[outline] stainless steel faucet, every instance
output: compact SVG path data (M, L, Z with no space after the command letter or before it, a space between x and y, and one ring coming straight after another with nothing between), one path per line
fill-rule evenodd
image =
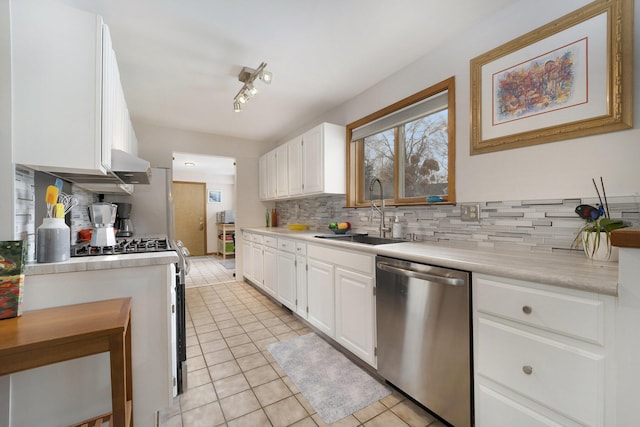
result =
M372 210L376 210L380 214L381 218L379 229L379 233L380 237L385 237L384 233L391 231L391 228L385 226L385 217L384 212L385 204L384 206L383 186L379 178L375 177L370 181L369 192L370 197ZM373 199L373 190L375 182L377 182L380 188L380 208L377 207Z

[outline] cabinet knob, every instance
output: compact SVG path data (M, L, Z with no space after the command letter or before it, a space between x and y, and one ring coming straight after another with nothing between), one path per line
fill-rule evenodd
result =
M522 307L522 309L523 313L527 314L531 314L532 312L532 308L529 306L526 305Z
M526 365L522 367L522 371L527 375L531 375L533 371L533 368L530 366Z

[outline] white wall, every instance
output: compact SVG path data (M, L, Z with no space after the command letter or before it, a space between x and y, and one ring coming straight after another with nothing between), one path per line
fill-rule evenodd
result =
M6 205L0 210L0 240L12 240L14 236L13 224L14 206L13 199L14 168L12 160L11 125L11 68L10 15L10 7L9 0L0 0L0 199L4 200ZM10 418L10 375L0 376L0 426L8 426Z
M13 240L13 221L14 210L13 206L14 196L13 192L14 174L14 167L12 162L11 123L11 92L11 67L10 10L9 0L0 0L0 199L4 201L5 205L0 211L0 240Z
M596 196L591 177L604 177L608 196L638 194L640 190L640 129L640 42L640 0L635 0L634 53L635 60L634 81L634 129L492 153L470 156L470 59L482 54L529 31L539 27L590 2L586 0L521 0L431 52L418 61L403 69L343 105L291 131L291 138L303 130L323 121L341 124L348 124L407 96L452 76L456 78L456 186L458 201L522 200Z

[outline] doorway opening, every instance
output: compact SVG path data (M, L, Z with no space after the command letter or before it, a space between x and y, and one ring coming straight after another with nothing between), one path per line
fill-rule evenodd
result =
M191 271L187 278L187 287L235 281L235 230L236 196L236 162L235 158L190 153L174 152L172 164L175 236L176 240L182 240L191 253Z

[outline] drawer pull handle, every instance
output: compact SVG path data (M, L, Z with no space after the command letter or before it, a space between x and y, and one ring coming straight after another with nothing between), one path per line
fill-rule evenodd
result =
M527 314L531 314L532 312L532 308L529 306L526 305L522 307L522 309L523 313Z
M530 366L526 365L522 367L522 371L527 375L531 375L533 371L533 368Z

